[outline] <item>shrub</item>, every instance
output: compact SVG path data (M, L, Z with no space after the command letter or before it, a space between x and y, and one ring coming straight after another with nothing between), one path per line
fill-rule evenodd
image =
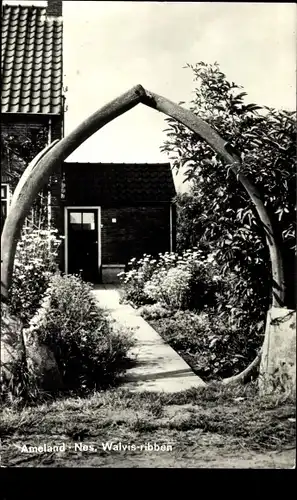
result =
M1 373L0 377L1 385L1 401L6 404L19 405L24 401L31 402L35 399L40 396L40 392L37 387L36 380L34 374L27 366L24 348L24 344L22 334L22 323L18 318L11 314L8 304L3 303L1 306Z
M28 323L38 309L41 300L48 286L49 280L53 273L57 271L57 259L61 238L57 234L57 230L37 230L30 228L25 228L18 243L16 251L10 298L10 302L11 312L20 317L24 324Z
M126 272L119 273L119 278L124 290L123 299L126 302L131 302L133 305L138 306L151 302L151 301L144 291L145 284L151 277L156 267L158 261L151 256L144 254L142 259L136 260L136 258L131 259L128 265L128 271Z
M179 254L173 253L160 254L157 260L148 257L145 261L132 261L132 273L123 273L125 291L125 280L129 287L129 297L134 305L144 304L140 310L141 315L152 323L169 344L183 355L188 363L206 378L224 378L240 372L253 360L263 340L265 310L261 318L248 309L242 297L242 289L245 282L242 277L238 288L238 278L234 272L226 271L222 274L214 253L210 253L205 259L202 251L194 249L185 251ZM136 282L141 284L141 294L135 304L135 282L133 276L142 277Z
M155 303L157 304L146 305L139 308L139 312L144 319L149 320L154 320L162 318L169 317L172 315L172 310L169 308L159 303Z
M221 275L228 269L236 271L238 287L243 276L244 281L241 293L247 309L259 315L268 308L271 297L272 280L268 250L265 243L266 229L261 223L248 195L219 154L215 153L209 144L172 118L167 118L167 137L161 149L168 154L173 163L173 167L178 169L183 165L187 164L187 175L192 184L192 193L177 198L177 243L179 249L196 244L217 252L217 258L221 266ZM188 106L220 134L241 160L241 170L257 188L276 226L277 238L282 248L286 286L285 306L294 309L296 302L295 276L292 270L295 263L296 235L296 110L280 110L245 102L248 98L241 86L228 80L218 64L208 64L201 61L193 65L186 65L193 74L195 85L193 97Z
M188 293L191 277L190 271L181 267L175 267L166 271L164 270L155 272L150 281L145 285L144 290L147 296L153 300L163 302L172 308L181 309L186 308L187 304Z
M65 386L70 389L98 388L110 383L127 367L129 359L128 352L134 343L130 335L126 332L120 333L113 328L106 314L98 307L92 294L90 285L84 282L78 277L70 275L66 276L53 275L50 279L49 285L37 315L31 321L31 328L37 332L40 340L50 347L55 356Z
M36 379L35 373L29 368L23 359L18 358L13 361L10 368L11 372L11 376L9 380L1 377L1 402L8 406L20 407L28 403L40 402L46 398L46 394L38 387L38 382Z
M167 305L172 308L181 309L202 309L207 305L214 305L217 290L219 286L219 280L216 274L216 263L210 256L206 259L199 250L194 249L192 250L187 250L180 254L167 252L163 254L159 254L158 259L154 259L150 256L144 256L144 258L138 261L134 258L130 263L130 270L125 273L121 273L120 277L124 288L124 298L136 306L153 303L160 302Z
M257 348L260 341L260 336L259 332L253 332L253 335L247 336L247 331L239 331L231 327L220 319L204 312L199 314L189 311L177 311L172 317L152 321L152 326L158 331L165 341L169 343L190 365L204 380L225 378L238 373L248 366L249 362L253 360L257 353Z

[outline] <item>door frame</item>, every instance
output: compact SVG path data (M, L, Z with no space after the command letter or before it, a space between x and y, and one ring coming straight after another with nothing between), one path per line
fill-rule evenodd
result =
M64 266L65 274L68 274L68 252L69 248L68 235L68 210L96 210L97 212L98 247L98 273L100 273L102 261L101 250L101 206L64 206L64 233L65 237L64 252Z

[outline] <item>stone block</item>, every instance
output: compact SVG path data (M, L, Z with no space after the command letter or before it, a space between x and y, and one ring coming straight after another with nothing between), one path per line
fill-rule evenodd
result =
M281 392L296 392L296 311L284 308L276 307L272 307L268 312L264 342L260 368L259 381L259 391L261 395Z
M125 265L123 264L106 264L102 265L102 283L105 284L119 284L120 282L118 275L119 273L124 271L125 269Z

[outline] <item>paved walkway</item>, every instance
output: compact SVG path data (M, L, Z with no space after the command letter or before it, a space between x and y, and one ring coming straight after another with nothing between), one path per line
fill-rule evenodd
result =
M123 387L135 391L161 391L173 393L192 388L197 387L205 386L205 383L193 372L189 366L160 336L139 314L134 308L129 305L123 305L119 303L120 295L120 288L113 285L99 285L94 287L93 293L101 307L105 308L118 325L122 325L126 328L132 329L137 342L134 352L137 357L137 365L133 368L127 370L123 383Z

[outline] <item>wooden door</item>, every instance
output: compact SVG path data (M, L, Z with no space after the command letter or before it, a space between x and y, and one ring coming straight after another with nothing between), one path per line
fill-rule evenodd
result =
M68 274L80 274L84 280L94 283L99 282L98 254L99 250L98 239L98 211L95 209L72 209L68 209Z

